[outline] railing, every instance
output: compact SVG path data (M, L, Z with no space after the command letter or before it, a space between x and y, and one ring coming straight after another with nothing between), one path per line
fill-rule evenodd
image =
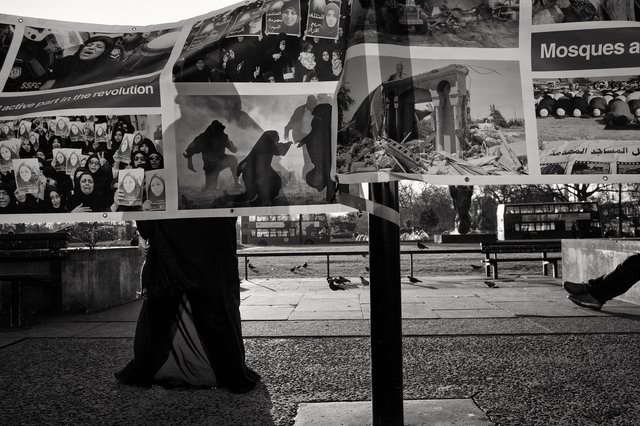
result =
M238 251L238 257L244 257L244 261L245 279L248 280L248 259L252 257L293 257L326 256L326 265L327 277L331 277L330 268L330 256L368 256L369 250L318 250L316 251L310 250L297 251L293 252L289 251L245 250L247 249ZM447 254L462 254L466 253L481 254L480 247L474 249L464 248L444 250L442 249L425 249L401 250L400 255L410 255L410 274L412 277L414 272L413 263L413 259L414 255Z

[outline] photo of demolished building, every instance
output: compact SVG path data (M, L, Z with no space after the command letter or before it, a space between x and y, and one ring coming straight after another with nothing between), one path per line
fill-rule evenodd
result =
M514 118L506 121L496 105L491 103L499 94L487 98L485 94L508 89L486 90L494 85L498 86L502 77L510 81L502 85L512 90L513 111L522 110L522 99L519 93L519 74L517 64L509 62L500 65L489 61L470 61L466 64L448 63L444 61L424 61L424 66L414 66L418 62L412 58L414 72L400 78L393 75L344 114L342 127L339 133L336 165L338 173L351 174L390 170L398 173L440 175L511 175L528 173L524 133L524 120ZM502 66L508 76L490 72L495 77L477 76L479 62L486 66ZM471 105L474 89L479 96L474 110ZM397 58L386 57L383 61L390 62ZM444 64L436 67L428 66L429 63ZM488 114L480 117L484 108ZM351 81L347 74L345 84ZM349 90L359 90L354 85Z

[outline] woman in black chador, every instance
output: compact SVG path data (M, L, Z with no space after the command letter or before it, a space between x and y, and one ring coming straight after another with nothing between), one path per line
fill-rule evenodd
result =
M246 191L243 197L245 201L252 205L273 205L275 199L279 194L282 184L280 175L270 166L274 155L279 156L285 155L292 143L293 142L279 143L279 133L274 130L264 131L258 140L247 157L241 161L238 167L238 175L242 174L242 179L245 185Z
M122 370L114 374L124 384L148 387L155 383L168 387L220 387L235 393L245 393L254 388L261 376L247 367L241 330L240 305L240 291L235 228L236 218L204 218L200 219L179 219L138 222L139 247L147 256L142 272L142 286L146 295L138 321L134 344L134 359Z
M122 72L122 68L120 62L110 57L114 42L112 38L105 36L94 36L85 41L74 55L63 57L52 64L49 79L39 88L42 90L53 88L68 87L94 83L119 78Z

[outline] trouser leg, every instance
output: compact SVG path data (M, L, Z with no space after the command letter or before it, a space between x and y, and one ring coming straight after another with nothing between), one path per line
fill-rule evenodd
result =
M636 282L640 281L640 253L628 257L613 270L606 274L597 278L588 281L587 288L590 294L602 302L609 300L624 293L632 287Z

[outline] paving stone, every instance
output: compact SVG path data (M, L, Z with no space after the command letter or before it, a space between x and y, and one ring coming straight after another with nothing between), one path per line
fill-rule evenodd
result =
M241 318L244 320L286 320L293 311L295 307L291 306L259 306L261 305L253 306L241 306L240 307Z
M483 411L478 408L471 399L437 399L433 400L405 400L403 406L404 425L410 426L419 425L457 425L461 426L484 425L489 425L493 424ZM372 403L368 401L346 402L300 403L295 421L294 426L359 426L372 424Z

